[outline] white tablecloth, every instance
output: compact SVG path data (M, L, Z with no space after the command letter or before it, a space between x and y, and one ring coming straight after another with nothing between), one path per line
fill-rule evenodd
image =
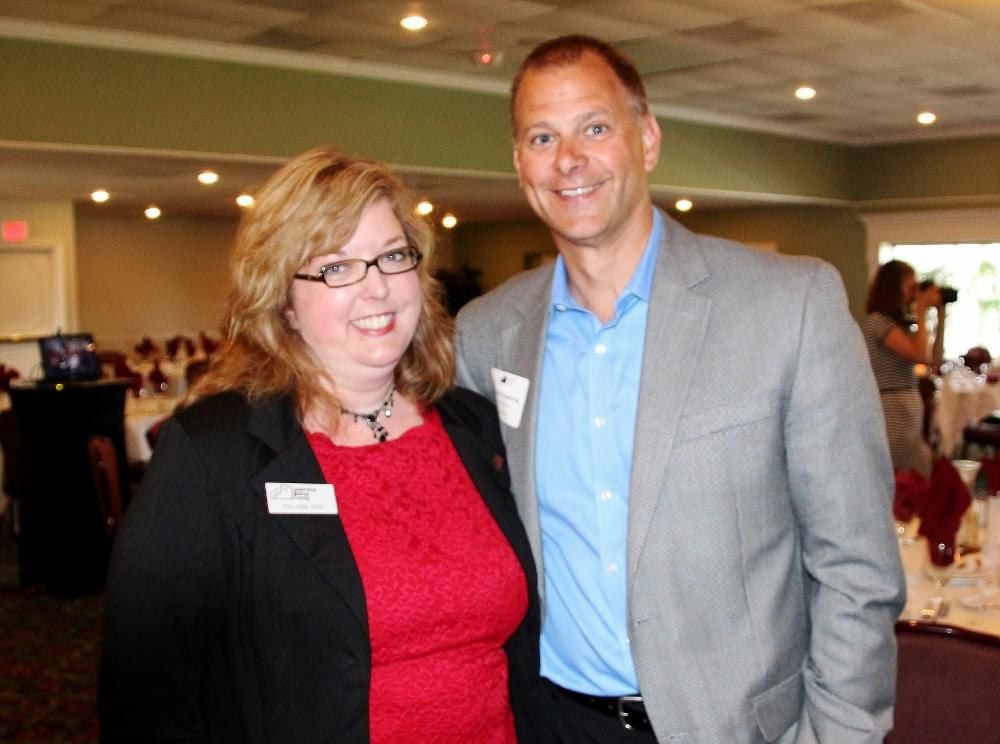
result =
M940 445L942 455L950 457L954 455L954 449L961 441L963 427L971 423L975 423L993 411L1000 409L1000 384L977 383L972 379L953 380L947 377L941 382L935 409L935 422L940 434Z
M125 412L125 429L126 451L127 457L130 462L140 461L145 462L149 460L152 454L146 435L150 428L158 422L171 414L178 402L179 398L168 396L147 396L139 398L129 395L126 401Z
M960 601L984 590L983 582L989 580L990 572L986 569L984 578L975 580L972 574L965 576L960 572L944 589L943 595L950 605L948 613L939 622L1000 636L1000 610L973 610L963 606ZM927 606L934 593L934 584L924 573L926 542L921 538L912 545L901 547L901 554L907 582L908 598L901 619L921 620L921 609ZM982 561L982 555L976 554L976 560ZM997 581L994 573L993 582Z

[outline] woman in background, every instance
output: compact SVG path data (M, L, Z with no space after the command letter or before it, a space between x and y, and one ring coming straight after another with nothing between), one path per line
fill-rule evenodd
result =
M906 470L914 469L926 477L930 475L932 452L923 437L924 404L918 389L918 383L914 368L916 364L932 365L943 341L944 309L939 288L933 285L922 287L918 282L913 268L902 261L892 260L880 267L871 285L862 328L882 401L893 464L896 468ZM930 308L937 308L938 321L933 348L929 338L927 315Z
M538 605L529 547L514 507L494 405L471 392L454 388L451 331L431 276L432 237L399 181L381 165L320 149L293 159L267 182L241 226L234 254L227 341L195 388L193 402L164 425L152 460L116 543L108 580L105 643L99 691L103 742L330 742L515 744L521 701L531 701L538 667Z

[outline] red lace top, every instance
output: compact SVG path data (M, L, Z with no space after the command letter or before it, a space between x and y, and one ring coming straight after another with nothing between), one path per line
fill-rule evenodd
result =
M333 484L342 521L360 572L366 598L372 653L370 713L371 744L410 744L415 741L439 744L514 744L516 739L508 697L508 671L503 645L523 619L527 609L527 585L519 562L469 477L434 409L427 411L423 423L395 440L359 447L340 447L321 434L311 433L307 436L327 480Z

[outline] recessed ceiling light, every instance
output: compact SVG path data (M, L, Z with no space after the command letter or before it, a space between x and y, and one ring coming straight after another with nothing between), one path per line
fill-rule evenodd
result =
M106 202L110 197L110 193L103 189L99 189L94 191L90 194L90 198L97 203L102 203Z
M918 122L923 125L930 125L936 122L937 117L933 112L925 111L918 114L916 118Z
M423 29L429 24L426 18L420 15L411 15L403 18L399 21L400 24L404 29L412 31L418 31Z
M255 205L255 198L251 195L246 193L242 193L236 197L236 201L237 205L243 208L249 208Z
M418 215L425 216L430 214L434 210L434 206L431 202L426 200L422 200L416 205L415 210Z
M219 175L215 172L211 170L205 170L198 174L197 178L200 183L207 185L209 185L217 183L219 179Z
M162 213L158 207L154 205L151 205L145 209L144 213L147 219L152 220L158 219Z
M675 202L675 207L679 212L684 212L690 211L693 207L693 203L691 200L682 198Z
M453 229L457 224L457 219L455 215L451 213L446 213L441 220L441 225L446 229Z
M801 86L795 90L795 97L801 100L810 100L816 96L816 90L809 86Z

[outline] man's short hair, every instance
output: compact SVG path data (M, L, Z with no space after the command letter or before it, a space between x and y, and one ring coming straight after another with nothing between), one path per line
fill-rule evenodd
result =
M609 44L596 38L584 35L567 35L545 41L536 47L522 62L512 82L510 100L510 112L512 129L516 127L515 117L515 103L525 74L529 72L576 63L586 53L595 54L605 61L625 87L630 97L634 114L641 116L648 112L646 92L639 72L634 63L628 56Z

